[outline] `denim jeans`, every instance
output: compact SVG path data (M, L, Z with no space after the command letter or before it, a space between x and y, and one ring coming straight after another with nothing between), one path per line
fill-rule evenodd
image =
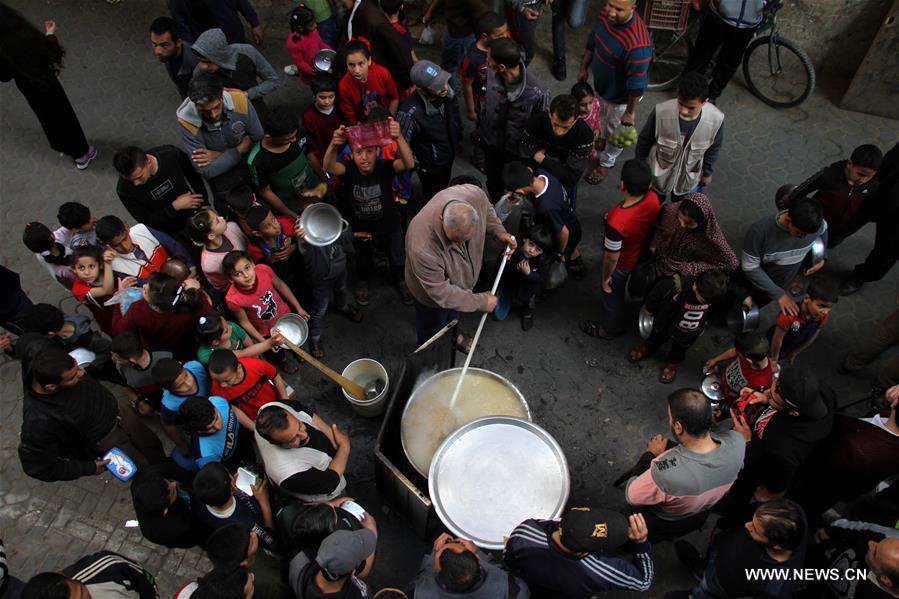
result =
M555 60L564 60L566 56L566 27L577 29L584 25L588 6L588 0L555 0L552 5L552 19L551 24L553 55ZM528 20L522 17L520 13L515 13L516 24L521 36L521 43L525 50L526 64L530 63L535 53L537 20Z
M461 86L460 73L460 68L464 59L475 43L476 39L474 34L459 38L451 37L447 32L443 39L443 48L441 62L441 67L452 75L450 81L452 89L458 94Z
M427 306L417 301L414 302L416 323L417 343L419 346L435 334L447 324L458 317L458 311L443 308Z
M333 291L335 307L339 310L346 309L348 292L347 281L347 273L345 269L340 275L329 281L315 283L311 285L311 292L312 300L310 310L309 330L312 340L318 340L321 336L321 322L327 311Z
M730 596L720 585L712 569L708 568L705 573L702 580L699 585L693 588L690 595L691 599L724 599Z
M336 48L338 46L337 41L338 31L336 22L333 16L317 23L317 29L323 41L332 48Z
M612 135L621 123L621 118L627 108L627 104L617 104L599 97L601 114L601 120L603 124L602 138L606 143L605 148L599 156L599 161L601 166L610 168L614 166L619 155L623 152L623 148L620 148L611 143L610 139Z

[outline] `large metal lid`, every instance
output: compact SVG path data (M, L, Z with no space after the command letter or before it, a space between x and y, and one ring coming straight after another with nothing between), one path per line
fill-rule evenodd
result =
M547 431L528 420L506 416L488 416L466 424L448 437L434 455L429 471L429 494L438 517L454 535L472 540L479 547L489 550L502 550L504 540L520 522L529 518L552 519L560 516L567 502L570 488L568 464L561 447Z

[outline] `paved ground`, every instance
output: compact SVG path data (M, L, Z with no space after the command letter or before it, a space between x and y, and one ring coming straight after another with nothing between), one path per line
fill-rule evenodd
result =
M152 18L165 12L162 0L128 0L112 5L94 0L15 0L11 3L36 21L51 17L59 23L59 36L68 53L61 79L92 143L100 149L100 158L85 172L77 172L69 161L49 149L34 116L13 85L0 85L0 126L4 133L0 149L0 237L9 240L0 250L1 263L22 273L23 285L35 301L59 302L66 294L40 270L19 240L24 223L35 218L53 226L57 206L68 199L87 203L98 217L110 212L127 217L115 196L111 156L118 147L134 142L145 147L178 141L173 112L179 100L164 71L151 54L145 30ZM599 286L597 274L602 215L618 200L613 182L597 187L581 186L579 206L585 228L584 253L592 272L584 282L570 282L537 308L535 329L524 335L513 318L501 324L489 321L474 363L509 377L529 400L535 420L553 433L563 445L572 471L572 503L621 506L624 500L609 483L642 452L644 439L666 429L664 397L671 389L656 382L658 362L636 367L627 363L623 355L637 340L635 333L611 343L588 338L578 330L578 322L595 315ZM136 559L157 575L163 595L169 596L181 584L206 571L208 564L199 550L166 550L143 541L137 531L123 526L133 515L126 487L106 475L62 484L45 484L24 477L16 455L21 407L20 375L17 364L3 364L0 373L0 532L6 544L12 572L21 577L67 565L85 553L107 547ZM899 130L896 122L839 110L817 94L797 110L771 111L748 94L738 77L719 104L727 114L726 142L710 193L731 244L738 248L746 225L772 211L774 189L827 163L847 156L855 145L869 141L890 148ZM427 544L414 534L397 511L379 501L374 485L373 445L378 423L356 417L338 393L307 368L294 386L326 416L350 430L354 442L349 474L350 492L380 520L379 558L371 579L375 586L404 585L413 575ZM395 374L414 340L411 308L403 308L390 288L377 287L363 327L325 320L327 362L338 368L358 357L376 357ZM837 376L835 368L845 348L870 331L895 303L896 291L893 276L839 303L821 340L801 360L838 388L845 401L862 396L869 382ZM724 330L710 330L690 353L677 385L696 385L702 360L729 344ZM657 579L649 597L689 584L668 546L655 548ZM868 251L874 231L870 226L838 248L827 270L842 275ZM289 61L282 45L285 8L277 8L263 50L278 70ZM272 98L298 109L308 101L308 93L291 79ZM583 43L584 32L570 40L569 69L573 76ZM650 93L640 111L642 117L664 96ZM535 69L549 81L545 56L538 54ZM466 161L459 160L458 171L471 170ZM568 90L553 81L553 93ZM471 317L462 322L473 330Z

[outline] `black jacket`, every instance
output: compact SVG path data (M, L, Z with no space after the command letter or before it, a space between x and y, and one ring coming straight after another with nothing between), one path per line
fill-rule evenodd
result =
M455 156L455 150L461 138L462 127L458 104L454 98L444 98L439 107L426 100L421 93L415 92L403 101L398 110L397 117L401 126L402 134L409 144L418 163L426 169L444 166L452 163Z
M377 0L363 0L353 15L352 29L353 37L364 37L369 41L374 62L386 68L390 73L399 89L406 89L412 86L410 72L413 65L411 49L402 36L393 26L379 7ZM348 21L345 21L339 39L338 46L343 46L347 41ZM341 48L339 60L334 63L343 66L334 75L342 74L345 69L345 61Z
M138 564L123 556L109 551L101 551L84 557L75 563L63 569L61 573L66 576L87 585L89 590L92 585L103 585L103 589L111 592L117 592L124 596L129 592L136 593L140 599L158 599L159 595L153 576ZM99 591L94 589L95 594Z
M592 130L583 120L577 119L569 131L559 138L553 131L549 111L531 116L525 124L521 141L522 153L532 168L542 168L557 178L568 191L576 186L586 168L594 141ZM542 163L537 163L533 158L534 154L541 149L546 153Z
M80 477L95 474L99 450L96 443L102 435L99 431L111 431L118 416L118 402L108 390L86 374L76 386L62 390L52 395L39 395L31 391L31 374L26 372L23 377L26 390L23 405L23 416L18 455L26 475L47 482L74 480Z

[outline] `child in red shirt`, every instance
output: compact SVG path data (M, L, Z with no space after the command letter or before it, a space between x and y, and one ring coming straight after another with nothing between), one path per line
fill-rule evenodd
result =
M773 361L769 359L770 345L764 334L757 332L749 332L739 335L735 340L734 346L707 361L703 367L706 372L719 372L721 376L722 406L728 406L737 400L746 387L754 391L763 391L770 388L776 371ZM728 409L722 409L720 414L727 415Z
M309 315L302 307L291 290L273 271L269 266L262 264L256 265L250 255L243 251L234 251L227 255L222 264L223 273L230 277L232 283L226 295L226 304L235 316L238 323L250 336L258 342L264 341L280 317L292 311L309 320ZM289 358L288 352L280 351L276 353L280 367L289 374L298 371L298 364Z
M116 254L111 250L106 250L101 258L100 250L94 245L77 246L72 253L72 267L75 273L76 277L71 290L73 296L82 304L88 307L101 330L108 335L112 335L112 323L118 306L105 306L104 302L110 298L115 292L115 276L110 265ZM127 277L122 280L120 288L124 289L136 283L135 277Z
M339 108L348 124L353 125L363 121L373 106L380 105L387 109L391 115L395 115L400 101L396 85L388 70L373 62L367 42L355 38L346 44L345 49L347 72L340 81L338 88Z
M232 351L214 351L210 357L208 364L209 373L212 380L211 395L223 397L230 403L240 424L251 432L255 430L254 423L259 410L266 404L272 401L288 399L287 386L275 367L264 360L256 358L238 358Z
M329 45L323 41L317 29L317 25L312 10L303 5L299 5L292 11L290 19L290 29L286 41L286 46L293 59L296 69L285 68L286 73L298 75L303 83L308 85L316 73L313 64L316 53L323 49L331 49Z
M799 315L779 314L775 325L768 330L768 337L771 343L771 358L776 363L783 359L792 365L798 355L814 342L828 322L829 313L839 298L839 288L833 280L819 276L813 278L799 307Z

